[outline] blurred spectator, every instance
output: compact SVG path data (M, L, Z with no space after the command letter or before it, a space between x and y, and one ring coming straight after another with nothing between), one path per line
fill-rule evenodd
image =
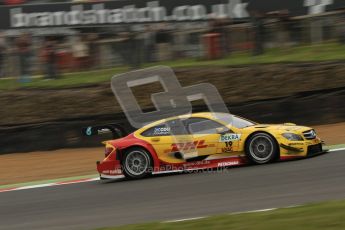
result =
M117 52L120 54L123 63L130 65L131 56L132 56L130 52L131 47L130 40L130 33L128 32L121 32L117 34L117 42L115 46L113 47L115 52Z
M144 46L145 62L154 62L155 60L155 42L156 44L155 37L155 33L152 27L153 26L148 25L145 27L145 31L143 35L144 39Z
M6 48L5 39L4 35L0 32L0 77L4 76L4 67L3 69L4 65L5 54Z
M142 34L138 32L130 31L126 31L128 32L124 32L118 33L117 38L117 42L115 46L114 45L115 52L119 53L124 63L128 65L133 69L135 69L139 68L141 64L142 54L141 50L143 49L143 34Z
M341 14L338 24L339 31L338 35L339 33L339 39L340 43L345 44L345 10L343 10L342 16Z
M48 79L56 79L57 77L57 58L56 43L54 40L48 39L47 39L42 49L41 55L43 62L45 66L45 78Z
M251 14L251 20L254 32L254 46L253 55L260 55L264 53L264 40L265 32L264 17L263 13L262 13L258 11L252 11Z
M61 38L54 40L56 41L55 45L56 57L57 58L56 65L57 67L55 68L59 71L57 73L59 74L60 71L71 71L74 69L73 65L75 64L73 58L73 56L71 48L71 44L68 42L67 41L67 37L63 38L59 37Z
M25 33L20 36L19 37L16 42L16 48L19 59L20 74L19 81L23 83L29 82L30 80L30 61L32 53L31 46L31 36L27 33Z
M276 29L278 45L280 47L285 47L289 46L291 39L290 31L292 31L292 23L290 18L290 14L289 10L283 10L279 11L276 11L270 12L266 15L277 20L277 27Z
M225 27L232 24L230 20L220 19L216 19L218 20L211 21L210 25L210 29L209 33L215 33L220 35L220 39L219 43L221 52L221 56L223 56L231 53L230 34L228 33L228 29Z
M166 28L164 24L162 24L160 29L157 31L156 35L156 39L158 50L158 60L161 61L166 61L170 60L172 55L170 54L172 53L171 48L170 41L171 43L171 38L169 32Z
M97 44L98 36L96 33L93 33L88 36L89 52L90 53L89 58L89 63L91 67L97 67L99 66L100 56L100 52L99 48Z
M6 75L9 76L17 76L20 74L20 70L18 67L18 57L16 43L16 39L7 39L6 48L7 46L6 53Z
M75 63L75 67L79 70L83 69L88 67L89 49L89 48L85 43L80 37L76 37L73 43L72 50Z
M136 69L140 68L141 64L142 54L143 43L143 39L142 34L141 34L138 32L131 31L129 35L130 47L130 53L131 55L130 60L130 64L131 68Z

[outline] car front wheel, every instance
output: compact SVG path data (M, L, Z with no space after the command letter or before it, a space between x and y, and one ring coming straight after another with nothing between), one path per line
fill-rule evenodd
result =
M264 133L258 133L251 136L246 145L246 154L250 161L257 164L263 164L271 162L276 159L279 150L275 140L273 137L268 134Z

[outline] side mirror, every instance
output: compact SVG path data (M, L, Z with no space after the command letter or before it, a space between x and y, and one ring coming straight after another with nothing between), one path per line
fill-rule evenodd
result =
M216 133L219 134L223 134L229 131L229 129L225 127L218 127L220 128L216 128Z

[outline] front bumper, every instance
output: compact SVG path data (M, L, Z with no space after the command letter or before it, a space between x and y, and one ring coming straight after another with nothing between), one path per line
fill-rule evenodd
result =
M323 147L322 143L318 143L320 144L312 145L308 146L307 151L307 155L308 157L317 155L327 152L328 150L323 148Z
M325 152L323 148L323 143L320 138L316 138L311 140L297 141L291 141L281 140L280 145L279 143L280 149L280 153L281 157L304 157L316 155Z

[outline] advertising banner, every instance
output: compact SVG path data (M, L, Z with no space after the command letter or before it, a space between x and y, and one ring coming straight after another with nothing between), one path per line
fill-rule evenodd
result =
M141 23L201 21L216 19L230 19L234 21L243 21L248 19L252 11L266 12L288 10L291 16L305 15L310 14L317 14L342 8L345 8L345 0L291 0L287 1L271 0L164 0L119 0L117 1L111 1L92 3L60 3L21 5L4 6L0 7L0 29L38 28L49 27L70 27L99 26Z

